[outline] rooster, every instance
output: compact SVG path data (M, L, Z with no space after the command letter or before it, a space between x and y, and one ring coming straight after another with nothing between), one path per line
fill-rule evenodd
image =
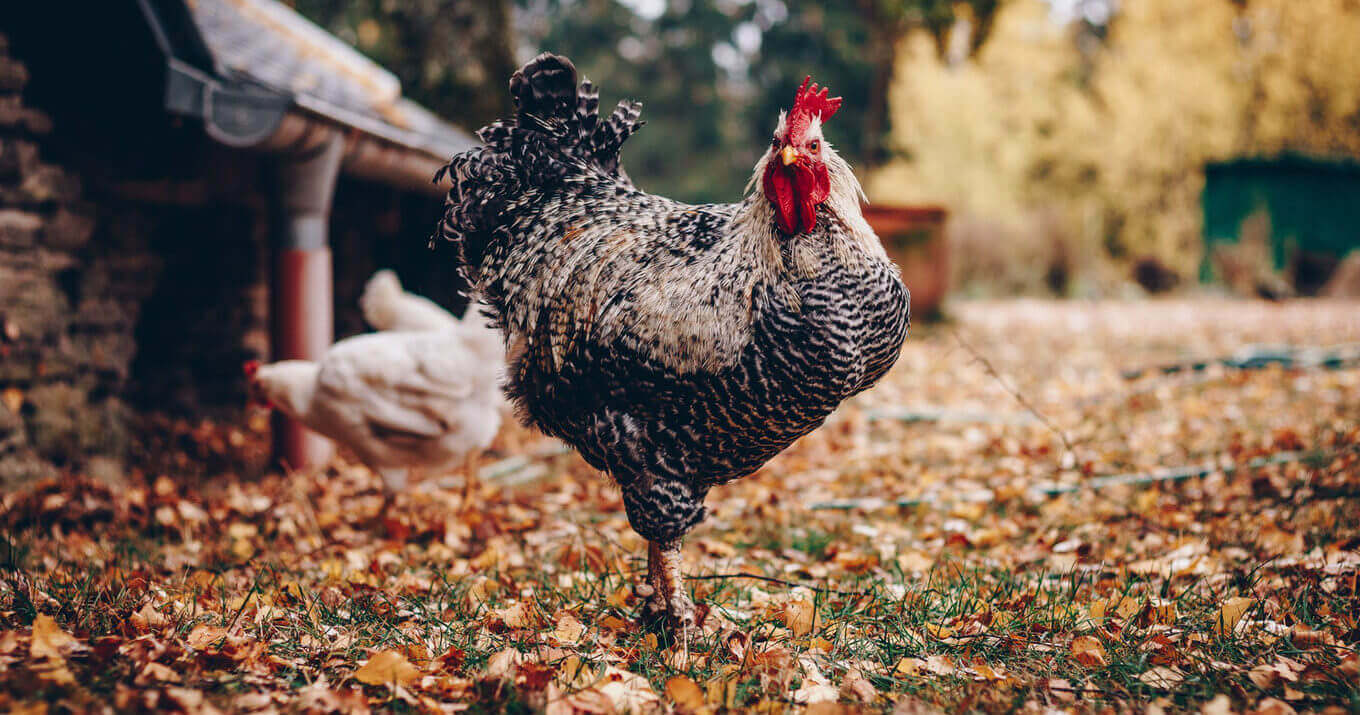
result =
M499 378L504 351L501 338L484 328L470 336L458 330L386 332L355 336L335 343L318 361L287 360L265 365L253 360L244 365L252 402L277 409L311 429L347 447L381 476L384 486L384 509L396 493L406 488L411 471L433 471L461 466L467 471L463 505L468 506L474 482L471 461L492 442L501 425Z
M824 138L823 129L843 101L805 79L788 111L781 114L740 203L691 206L638 190L619 170L622 143L642 126L639 103L624 100L606 120L598 115L598 92L565 57L544 53L513 73L509 85L517 113L478 132L484 144L454 157L444 169L453 179L437 234L453 243L462 271L508 343L507 391L527 423L563 440L618 483L631 527L649 542L647 581L638 587L645 619L686 636L699 619L680 572L682 537L705 518L705 495L714 486L752 473L801 436L818 427L843 400L871 386L896 362L908 326L909 294L861 211L862 191L851 169Z

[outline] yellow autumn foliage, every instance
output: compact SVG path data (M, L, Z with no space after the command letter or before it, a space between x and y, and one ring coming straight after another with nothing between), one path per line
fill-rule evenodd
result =
M895 82L890 98L894 129L891 143L904 155L868 177L870 198L887 203L945 203L962 217L978 217L1006 227L1034 226L1033 216L1044 215L1046 230L1075 244L1077 254L1124 258L1155 256L1186 275L1201 257L1201 195L1206 161L1294 152L1329 157L1360 157L1360 56L1353 39L1360 36L1360 3L1353 0L1251 0L1241 5L1232 1L1125 0L1102 38L1053 21L1048 4L1037 0L1014 0L1000 10L990 39L978 56L953 62L940 58L932 41L921 35L908 38L899 49Z

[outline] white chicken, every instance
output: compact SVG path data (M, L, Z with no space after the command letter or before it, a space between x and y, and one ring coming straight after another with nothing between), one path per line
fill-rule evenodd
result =
M458 328L462 323L450 313L431 300L405 291L396 273L391 270L385 269L376 272L367 282L359 302L364 320L377 331L413 331L438 330ZM466 320L473 320L475 311L470 309Z
M504 356L504 342L501 334L475 306L469 306L463 318L459 319L430 299L405 291L396 273L388 268L374 273L367 282L359 301L361 311L366 322L376 331L454 331L468 341L476 342L479 349L498 354L498 383L503 382ZM502 391L497 391L497 403L505 420L513 416L513 407Z
M461 465L467 470L467 486L470 491L474 478L469 463L494 440L502 421L498 378L505 350L493 330L444 329L438 330L380 332L352 337L335 343L319 361L287 360L265 365L253 361L245 366L253 401L275 408L351 450L383 478L387 500L406 487L412 471L437 471Z

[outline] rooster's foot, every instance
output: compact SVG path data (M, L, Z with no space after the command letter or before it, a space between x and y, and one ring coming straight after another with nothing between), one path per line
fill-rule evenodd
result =
M635 587L635 593L644 600L642 608L641 620L644 626L657 631L661 635L679 639L687 652L689 635L698 628L700 620L700 611L685 591L681 567L680 541L666 544L650 543L649 548L649 566L646 582Z

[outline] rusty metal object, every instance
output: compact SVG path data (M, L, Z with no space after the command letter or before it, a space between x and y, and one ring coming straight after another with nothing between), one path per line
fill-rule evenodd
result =
M274 267L271 290L271 359L276 360L295 359L316 360L322 357L333 341L332 259L328 244L330 209L346 143L338 131L317 133L301 126L275 165L274 215L271 236L274 249ZM291 468L307 468L325 464L334 452L330 441L279 415L274 420L275 454Z
M950 272L948 242L945 230L947 212L944 208L931 206L903 207L868 205L863 207L865 218L880 238L885 249L901 270L904 283L911 292L911 310L913 321L919 317L926 318L937 314L949 287Z

